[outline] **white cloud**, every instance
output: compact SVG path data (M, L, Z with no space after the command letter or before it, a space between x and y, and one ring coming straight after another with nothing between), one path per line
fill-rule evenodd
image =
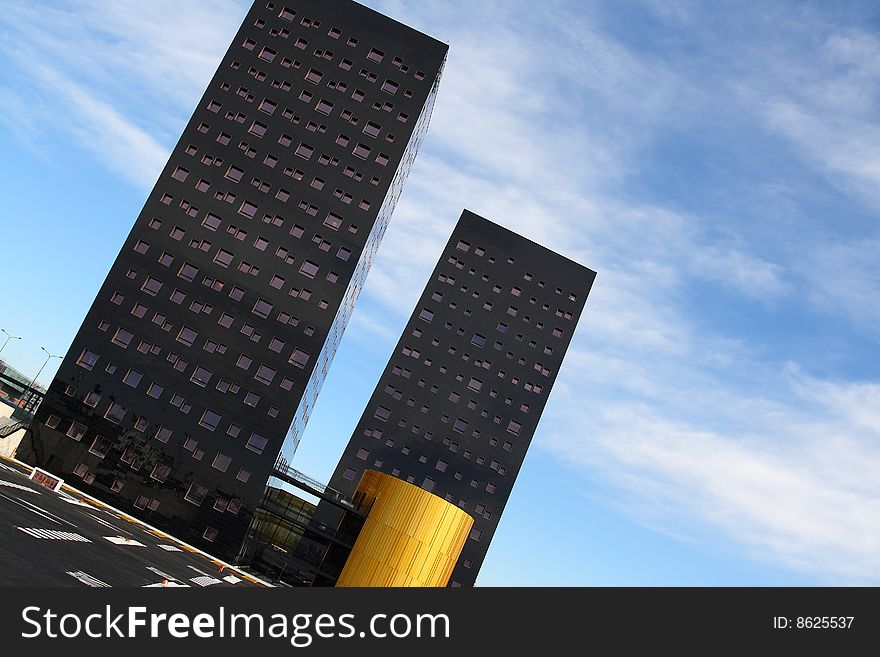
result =
M768 104L765 111L769 126L789 138L811 163L818 169L829 172L839 184L846 188L854 187L876 203L880 200L876 190L880 180L880 125L875 121L823 112L818 109L787 100L778 100Z
M857 240L838 239L807 255L801 264L802 273L812 284L808 291L808 298L816 308L820 308L825 312L847 318L866 335L874 339L880 338L880 306L876 303L880 295L880 271L877 266L877 254L880 249L880 236Z
M757 242L746 224L709 225L707 217L617 195L617 186L638 176L642 157L659 133L693 122L703 131L713 113L725 121L741 102L755 108L754 98L711 95L739 86L736 79L709 80L678 75L659 61L631 52L609 36L576 22L559 40L541 40L542 48L515 48L509 61L479 57L479 51L509 44L503 19L499 29L477 34L445 24L453 48L430 135L388 236L393 257L380 258L368 289L370 297L405 313L426 275L424 237L438 251L449 222L463 205L595 268L600 273L537 439L537 447L551 450L590 478L607 481L628 512L653 528L688 539L733 543L753 558L801 571L807 580L851 583L880 581L879 483L871 471L880 457L875 436L866 436L846 418L867 414L868 402L837 412L818 405L792 379L792 369L758 359L766 346L711 333L688 316L684 300L694 283L704 282L763 306L798 293L807 262L822 250L822 239L801 242L803 249L781 250L775 244ZM759 211L784 212L760 218L783 229L804 210L790 206L791 187L760 179ZM840 268L839 283L855 271L844 254L830 254ZM733 194L724 210L736 217L738 198ZM679 11L670 20L694 20L689 12ZM851 302L864 301L869 290L858 290ZM465 60L480 66L458 66L455 51ZM403 245L420 244L408 259Z
M463 206L598 270L598 278L536 442L588 477L607 480L632 514L656 528L684 537L729 539L760 560L773 560L831 582L880 582L878 387L872 383L820 380L758 357L765 348L759 334L731 335L696 325L687 297L697 285L760 307L801 296L875 330L880 323L874 240L844 239L792 199L810 182L748 171L707 202L697 203L699 176L665 197L650 187L652 169L668 162L652 151L667 140L700 135L719 157L766 148L753 135L781 135L812 168L873 202L880 177L880 136L875 113L880 50L874 37L853 31L832 33L822 43L820 66L799 63L801 52L757 43L752 63L743 49L714 47L710 62L639 51L606 31L593 5L557 3L526 27L517 13L526 3L383 3L398 17L452 43L432 127L367 283L353 325L389 342L396 334L382 313L409 313ZM80 1L60 10L13 1L1 17L6 54L32 79L0 104L0 116L31 139L38 123L53 125L106 159L111 168L142 186L149 186L245 11L243 3L184 0L149 3ZM747 209L787 239L807 221L813 233L789 250L755 236L743 219ZM664 20L695 30L700 13L690 3L652 3ZM722 161L716 184L739 163ZM739 198L736 191L757 188L756 197Z
M110 104L95 97L78 85L59 76L57 71L36 65L32 70L36 77L45 88L51 88L68 116L77 116L78 120L68 124L73 135L85 149L90 150L109 166L138 186L152 186L168 157L168 151L143 129L135 125Z
M151 187L167 158L171 147L235 32L244 10L239 3L228 0L210 5L192 0L150 2L79 0L61 8L16 1L7 4L0 19L3 41L0 51L19 69L13 99L0 104L0 116L5 123L21 128L18 135L42 152L57 133L94 153L109 169L143 189ZM35 129L32 115L39 116L40 129Z
M780 563L827 584L880 583L880 462L880 434L876 428L867 436L863 431L841 434L842 428L826 421L820 412L811 417L795 407L769 412L759 404L753 406L735 398L730 402L750 412L751 432L727 433L708 430L696 424L657 415L650 405L610 401L565 409L582 431L553 431L540 444L573 463L603 477L619 490L623 506L629 513L656 527L697 537L718 542L717 531L744 547L755 559ZM847 398L852 391L840 390Z

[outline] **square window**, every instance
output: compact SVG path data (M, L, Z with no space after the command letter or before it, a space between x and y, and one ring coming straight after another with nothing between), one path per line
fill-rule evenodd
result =
M129 345L133 337L133 333L121 327L116 331L116 332L111 340L114 344L123 348L127 348Z
M212 375L212 372L200 366L196 366L190 380L200 386L205 387L208 383Z
M197 506L201 505L205 498L208 492L207 488L197 483L193 482L188 489L184 497L185 500Z
M226 172L225 177L235 182L240 182L244 174L243 170L239 168L234 166L230 166Z
M274 50L265 46L261 51L259 55L260 58L268 62L272 62L277 54L278 53Z
M259 366L255 374L254 378L258 381L267 385L270 385L276 374L276 370L263 364Z
M191 346L199 333L197 331L187 326L183 326L180 331L176 339L187 346Z
M253 307L252 312L262 318L267 318L274 305L262 299L259 299Z
M125 376L123 378L123 382L128 385L132 387L137 387L140 382L142 378L142 373L132 369L129 369Z
M188 263L184 263L181 267L178 273L179 277L189 282L193 281L198 272L198 268Z
M228 267L232 262L234 258L234 254L230 252L220 249L214 258L214 262L224 267Z
M121 422L127 413L126 409L116 402L112 402L103 416L110 421L117 424Z
M315 263L309 260L305 260L302 264L299 271L301 273L309 278L314 278L319 270L319 266Z
M74 421L69 428L66 433L66 435L76 441L80 441L86 432L86 427L84 424Z
M248 449L258 454L262 453L268 443L268 439L256 432L252 433L245 446Z
M249 201L244 201L238 211L241 214L249 218L253 218L258 208L257 205Z
M310 357L308 353L305 352L298 348L295 348L289 360L289 362L297 367L301 368L305 368L306 364L307 364Z
M307 160L313 155L314 151L314 147L308 145L304 143L300 143L300 144L295 151L295 154Z
M100 357L95 353L86 349L81 353L76 362L81 367L87 370L91 370L98 361Z
M151 397L158 399L161 395L164 390L163 386L156 383L151 383L147 390L147 394Z
M157 279L148 276L140 289L151 296L156 296L163 285L162 282Z
M264 99L258 107L258 109L270 115L274 113L274 112L277 107L277 103L268 99Z

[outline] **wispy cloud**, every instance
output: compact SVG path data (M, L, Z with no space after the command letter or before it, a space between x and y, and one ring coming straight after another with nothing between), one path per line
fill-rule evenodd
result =
M125 0L109 3L94 0L77 0L62 7L15 1L6 4L0 20L1 54L16 74L14 86L7 86L7 100L0 104L0 121L16 127L19 137L32 143L37 150L44 150L56 135L73 140L121 177L144 189L152 186L178 134L231 39L245 8L230 0L209 5L195 1L142 3Z
M876 413L879 392L877 385L837 384L816 380L789 370L775 373L776 382L795 402L761 398L751 399L710 381L710 389L672 384L678 393L689 392L688 402L695 406L709 403L687 420L687 414L663 411L660 389L671 384L662 376L670 370L613 366L586 358L601 368L598 377L617 376L616 384L626 380L630 399L637 394L646 400L638 403L612 394L584 404L581 395L556 400L565 423L556 421L541 439L542 446L557 453L575 467L583 467L605 479L620 491L619 501L626 512L652 526L713 543L719 540L717 532L738 542L751 556L803 571L810 581L841 584L880 583L880 503L876 497L880 479L880 420ZM699 422L700 411L712 413L712 420ZM575 388L581 377L570 376L570 387Z
M58 72L44 66L33 66L33 79L47 89L51 89L59 106L64 108L69 117L74 114L79 119L68 124L71 134L84 149L91 151L108 166L136 185L145 186L155 180L168 158L168 150L148 133L128 119L110 104L95 97L91 92L77 84L60 76Z
M426 279L425 245L436 251L464 205L600 271L582 322L536 442L591 478L604 480L627 513L652 527L679 536L711 542L731 541L750 557L802 572L806 581L864 583L880 581L880 481L875 474L880 452L872 409L874 389L853 381L832 382L808 376L810 361L790 365L763 342L760 323L744 333L709 328L699 313L701 297L720 296L755 317L798 302L802 313L846 311L861 327L878 326L870 243L857 251L797 197L811 184L809 172L766 177L754 161L772 147L759 141L769 129L790 143L808 167L835 177L834 185L862 194L874 178L876 115L870 116L875 71L865 64L842 85L831 72L800 63L802 43L792 52L771 42L777 36L759 30L759 42L726 44L730 58L755 56L749 65L729 64L721 54L689 56L671 36L662 50L638 51L613 36L600 6L549 27L536 20L529 38L509 36L514 8L498 16L490 30L438 20L432 30L448 38L452 47L430 136L387 238L392 247L377 261L367 297L405 314L412 307L414 282ZM679 166L676 155L660 157L653 150L665 140L678 139L684 152L694 147L687 132L700 135L701 147L731 156L716 172L682 168L690 184L661 196L638 180L652 167ZM874 50L871 39L825 36L825 58L855 66ZM689 32L704 18L705 8L678 3L674 12L663 9L660 19ZM855 110L834 119L829 104L844 88ZM811 95L793 94L803 77L780 87L778 80L793 73L809 75ZM813 15L785 27L798 35L815 28ZM694 189L704 172L716 190ZM410 258L400 256L404 244L421 244ZM561 2L554 7L554 20L571 8ZM790 173L800 166L790 158L785 165ZM499 11L496 3L474 11ZM485 54L509 51L504 59Z
M779 326L809 318L797 331L820 342L844 318L855 334L873 342L860 360L876 355L879 281L876 269L880 127L876 111L880 80L880 49L877 38L816 7L797 12L755 4L732 13L699 3L648 2L623 11L618 3L551 2L543 14L524 1L433 3L391 0L367 3L450 42L451 48L432 126L368 281L352 326L368 331L386 346L392 343L464 206L600 271L583 318L535 443L588 480L605 482L604 495L647 526L690 540L733 543L751 557L799 570L806 581L878 583L880 579L880 426L877 383L840 370L814 374L822 354L791 353L774 337ZM0 18L1 54L19 70L0 103L0 120L40 146L44 131L92 150L119 176L149 187L246 9L245 2L79 0L62 8L12 0ZM730 309L720 318L703 311L711 305Z

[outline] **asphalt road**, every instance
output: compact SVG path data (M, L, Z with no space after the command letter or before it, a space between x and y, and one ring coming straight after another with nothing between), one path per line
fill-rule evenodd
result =
M56 492L30 481L24 469L13 462L0 459L0 587L34 586L38 587L55 586L254 586L260 584L243 573L230 568L221 569L221 565L206 555L194 551L168 537L73 493Z

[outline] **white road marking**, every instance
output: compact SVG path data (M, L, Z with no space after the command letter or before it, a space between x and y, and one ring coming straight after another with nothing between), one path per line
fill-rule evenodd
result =
M91 514L85 514L87 515L97 522L115 531L119 531L124 533L128 533L116 527L110 523L95 516Z
M20 530L36 538L45 538L36 528L32 528L16 527Z
M36 528L33 528L29 530L25 530L32 535L38 538L49 539L55 539L56 535L48 530Z
M166 544L161 544L157 545L162 549L170 552L171 551L182 551L181 549L175 546Z
M56 522L64 523L76 528L75 524L64 519L32 503L25 500L19 500L24 504L36 510L36 512L40 512L54 518Z
M157 568L152 566L148 566L147 569L163 578L167 580L176 580L179 579L175 577L162 571Z
M67 574L73 577L83 583L91 587L109 587L110 585L82 571L67 571Z
M237 577L234 575L228 575L222 578L224 580L232 584L235 584L241 581L242 581L242 579Z
M40 533L40 529L34 528L16 527L20 530L36 538L43 538L47 537Z
M93 506L83 501L65 494L59 496L62 501L72 504L80 506L90 507Z
M132 539L119 536L105 536L104 538L112 543L119 545L136 546L140 546L142 547L146 546L142 543Z
M45 514L28 507L21 501L15 498L10 497L0 492L0 497L8 500L48 520L57 524L61 523L55 520L49 515Z
M18 526L16 528L30 535L35 538L41 539L58 540L64 540L78 542L92 542L87 538L77 533L54 530L38 528L28 528Z
M29 487L23 485L10 482L4 480L0 480L0 486L4 486L13 488L21 490L40 495L41 493Z
M169 580L158 583L144 585L144 587L166 587L170 588L179 587L185 587L189 588L189 585L181 583L174 581Z
M210 574L191 565L187 565L189 566L187 567L202 575L206 577L212 577Z
M221 583L221 580L208 576L202 576L200 577L195 577L190 579L190 581L202 587L210 586Z

